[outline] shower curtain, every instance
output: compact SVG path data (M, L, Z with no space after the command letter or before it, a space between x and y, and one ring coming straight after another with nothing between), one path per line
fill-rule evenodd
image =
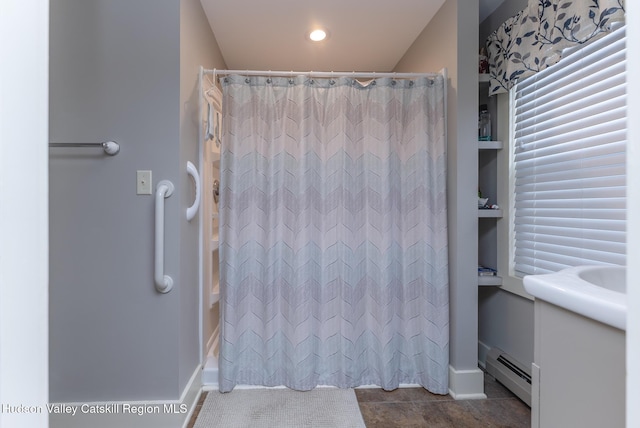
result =
M374 383L390 391L403 384L420 384L434 393L448 393L449 330L444 79L440 74L409 80L383 78L361 83L351 78L319 79L304 76L284 78L230 75L221 79L224 97L220 211L221 343L219 363L220 391L230 391L238 384L273 386L282 385L298 390L308 390L322 384L345 388Z

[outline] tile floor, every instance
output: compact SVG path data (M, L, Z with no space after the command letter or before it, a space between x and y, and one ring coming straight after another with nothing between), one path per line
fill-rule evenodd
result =
M484 427L519 428L530 427L530 408L492 377L485 373L485 388L486 400L455 400L450 396L434 395L422 388L403 388L388 392L378 389L356 389L356 394L365 423L367 428L412 427L447 428L465 428Z
M356 389L356 394L365 423L367 428L416 427L441 428L471 428L480 427L521 428L530 427L530 408L489 375L485 373L485 388L486 400L455 400L450 396L433 395L422 388L402 388L389 392L379 389ZM200 398L188 427L192 428L206 396L204 392Z

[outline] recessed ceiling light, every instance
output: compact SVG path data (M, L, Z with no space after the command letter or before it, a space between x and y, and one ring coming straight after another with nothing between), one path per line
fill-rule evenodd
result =
M311 41L318 42L323 40L327 38L327 33L325 30L321 29L317 29L312 31L309 33L309 38Z

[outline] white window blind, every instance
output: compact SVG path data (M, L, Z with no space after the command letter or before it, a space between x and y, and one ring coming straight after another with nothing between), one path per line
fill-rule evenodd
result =
M605 264L624 265L626 261L626 74L625 31L623 27L589 44L566 52L559 63L520 82L515 89L515 133L514 137L515 195L515 272L520 275L554 272L567 267L588 264Z

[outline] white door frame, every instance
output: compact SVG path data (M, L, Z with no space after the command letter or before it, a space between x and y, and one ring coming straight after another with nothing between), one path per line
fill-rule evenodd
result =
M49 0L2 0L0 7L0 167L0 404L0 428L48 427L48 415L46 407L48 400L48 110Z
M627 265L628 316L626 336L627 346L626 413L626 427L640 427L640 408L637 404L640 400L640 336L640 266L637 262L640 258L640 124L638 120L640 116L640 82L633 77L640 73L640 18L640 3L636 1L625 1L627 29L627 75L631 77L628 82L627 100L628 104L628 130L627 185L628 196L627 203Z

